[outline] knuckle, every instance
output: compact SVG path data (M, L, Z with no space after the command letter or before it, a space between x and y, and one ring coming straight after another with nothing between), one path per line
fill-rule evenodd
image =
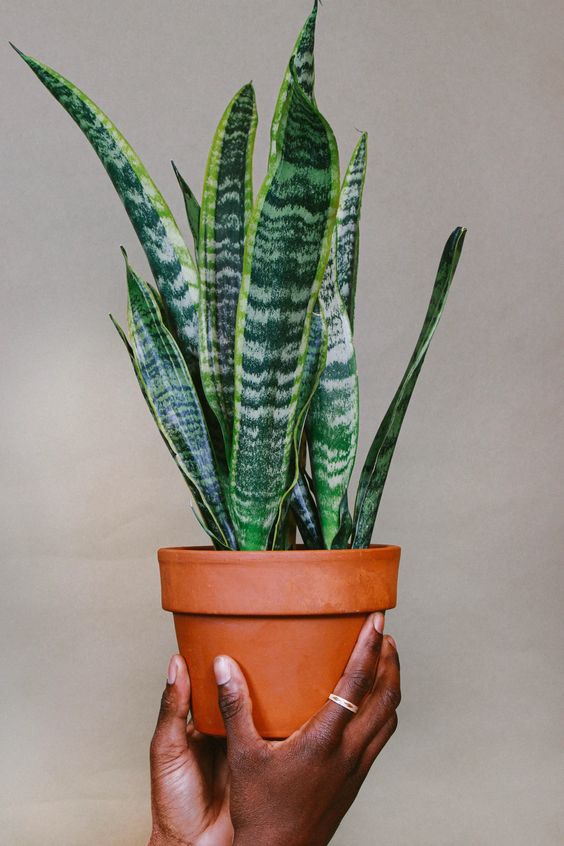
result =
M161 699L160 708L160 714L163 715L171 709L172 705L172 696L171 689L167 687L163 692Z
M361 762L361 756L357 749L349 747L342 749L340 765L342 771L347 778L354 777L359 770Z
M219 700L219 705L223 718L227 721L231 720L239 714L243 707L243 700L238 692L230 692L224 691Z
M382 692L382 697L386 712L390 711L394 711L399 707L401 700L401 692L399 687L394 685L387 685Z
M343 678L348 687L352 692L360 695L361 697L367 694L370 690L372 686L372 677L368 671L361 669L346 671Z
M379 655L381 651L383 642L383 635L375 630L374 631L371 638L369 644L369 648L370 652L374 654Z

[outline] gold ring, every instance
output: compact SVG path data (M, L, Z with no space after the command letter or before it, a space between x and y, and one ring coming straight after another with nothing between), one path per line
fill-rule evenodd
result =
M343 698L333 693L331 693L328 698L328 699L332 701L355 714L358 710L358 706Z

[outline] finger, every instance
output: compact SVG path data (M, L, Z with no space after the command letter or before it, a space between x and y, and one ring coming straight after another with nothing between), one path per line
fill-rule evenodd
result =
M214 672L218 688L218 700L227 734L227 752L230 759L239 754L250 751L253 747L257 747L262 741L255 727L252 715L252 704L246 680L238 664L230 657L222 655L215 658L214 663Z
M355 720L355 730L366 744L370 743L394 714L401 701L399 659L396 644L392 637L386 636L383 641L376 678L372 689L360 708Z
M362 755L359 770L363 778L366 776L375 760L383 748L390 739L396 730L398 723L397 713L395 711L371 741Z
M341 678L332 692L358 706L370 691L374 682L383 638L384 616L383 612L378 612L368 617L359 635L357 642ZM329 699L306 725L305 732L312 735L313 741L317 737L322 742L335 743L340 737L343 729L354 717L354 713Z
M151 744L151 763L154 764L159 759L173 759L187 749L186 723L189 710L190 696L190 682L186 663L181 655L173 655L169 663L166 686L162 696L160 710L154 735Z

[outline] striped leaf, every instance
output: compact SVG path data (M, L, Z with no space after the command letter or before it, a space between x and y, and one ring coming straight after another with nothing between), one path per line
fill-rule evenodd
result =
M14 48L79 126L99 157L124 205L143 247L183 353L192 369L197 365L198 343L197 309L199 284L197 268L184 242L172 213L135 152L107 116L81 91L72 83L42 63Z
M332 131L313 103L301 88L294 73L287 96L276 156L269 164L268 172L254 208L246 238L243 277L237 312L235 358L234 418L231 472L231 507L241 549L261 549L265 547L294 469L296 447L295 430L300 418L300 389L307 352L311 318L329 253L338 197L338 155Z
M254 88L248 83L232 99L222 117L214 136L207 163L200 221L198 257L202 280L199 308L200 352L200 369L206 397L220 424L224 437L226 452L229 457L233 419L234 365L234 340L237 304L241 284L245 235L252 209L252 157L257 121Z
M188 222L194 242L194 246L197 252L198 247L198 243L200 220L200 205L198 201L188 185L178 170L174 162L171 162L174 172L182 192Z
M356 548L363 548L369 545L384 486L403 420L430 343L443 311L448 293L460 256L466 232L464 228L458 227L450 236L445 246L440 262L436 279L427 313L418 341L403 378L372 443L361 474L356 500L352 546Z
M185 475L182 464L178 465L177 454L161 429L153 407L150 400L130 343L125 332L111 313L110 318L127 351L133 367L140 389L159 430L160 435L180 470L187 484L201 514L201 519L192 505L191 508L196 518L206 533L212 540L216 548L226 548L225 543L216 535L217 529L213 516L206 506L198 490L194 486L190 478Z
M326 364L328 343L327 324L322 311L317 304L312 317L298 405L301 410L294 437L295 450L299 457L296 463L294 475L289 484L289 503L303 540L306 545L315 542L316 549L324 546L318 511L305 470L307 454L307 445L302 434L308 411Z
M292 67L303 91L307 97L314 101L314 52L315 30L318 6L318 0L314 0L313 8L297 38L278 96L271 125L270 138L270 160L275 159L277 152L277 139L285 109L287 97L292 84Z
M306 548L317 549L324 547L321 525L311 483L306 473L302 472L299 476L298 480L292 490L290 497L291 507L302 539Z
M140 376L155 419L185 477L197 493L198 499L214 519L217 534L225 546L236 549L236 540L219 477L219 473L205 420L194 385L179 347L163 322L158 305L150 287L127 265L128 295L128 322L136 369Z
M363 133L352 155L342 184L336 223L336 274L339 291L348 313L351 326L353 326L359 251L359 229L361 205L366 173L367 155L367 134Z
M319 295L319 303L327 323L328 341L326 364L311 403L307 420L307 430L314 489L321 523L325 547L331 549L348 510L346 505L347 490L355 460L358 437L359 410L357 365L352 340L352 333L346 309L337 288L336 273L337 238L335 230L332 252L328 263Z

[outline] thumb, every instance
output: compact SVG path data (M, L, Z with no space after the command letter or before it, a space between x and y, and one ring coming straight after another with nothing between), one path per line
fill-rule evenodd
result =
M159 762L168 761L177 757L187 749L187 720L190 703L190 682L187 667L184 659L179 655L173 655L169 663L166 686L162 696L159 714L155 731L151 744L151 761L152 765Z
M228 656L221 655L216 657L214 661L214 672L218 688L218 700L227 734L228 754L231 758L236 753L247 751L261 743L261 739L255 727L252 715L252 704L246 680L238 664Z

